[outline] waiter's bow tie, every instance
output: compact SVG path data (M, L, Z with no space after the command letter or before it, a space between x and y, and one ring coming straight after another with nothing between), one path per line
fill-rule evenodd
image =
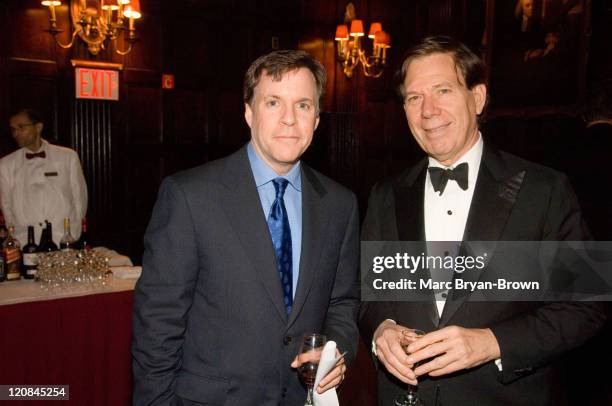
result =
M464 162L453 169L445 169L437 167L429 167L428 170L431 182L435 192L440 192L440 196L444 191L449 179L451 180L455 180L461 189L467 190L468 186L468 163Z
M34 153L25 153L26 159L31 159L39 157L40 158L46 158L46 154L45 151L40 151L42 152Z

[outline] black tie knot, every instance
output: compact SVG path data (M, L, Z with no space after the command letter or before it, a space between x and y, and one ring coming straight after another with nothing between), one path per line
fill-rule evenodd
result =
M460 188L467 191L468 185L468 163L464 162L453 169L447 169L436 167L429 167L428 170L431 182L435 192L440 192L440 196L444 191L449 179L456 181Z
M287 186L289 182L288 181L287 179L281 178L274 178L273 183L275 188L276 194L276 199L283 199L284 194Z

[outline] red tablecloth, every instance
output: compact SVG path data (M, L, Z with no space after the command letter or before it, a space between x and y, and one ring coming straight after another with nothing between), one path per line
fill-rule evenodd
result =
M124 291L69 298L0 306L0 384L20 384L69 385L70 400L59 404L91 406L100 405L131 405L131 390L132 386L130 344L133 291ZM9 401L10 406L41 404L48 404L50 401Z

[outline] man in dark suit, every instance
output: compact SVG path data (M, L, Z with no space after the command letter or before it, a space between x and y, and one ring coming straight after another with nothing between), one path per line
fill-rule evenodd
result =
M244 77L245 118L251 130L251 142L229 157L173 175L164 180L146 233L142 275L135 289L133 360L135 405L303 405L307 395L295 368L300 364L296 358L303 334L319 332L336 341L339 352L347 351L347 361L354 357L357 343L358 281L358 209L354 194L298 160L310 144L319 120L319 105L325 84L325 71L320 63L304 51L277 51L255 60ZM346 366L342 358L316 389L321 392L337 386L344 377Z
M485 106L487 94L485 69L481 60L464 45L449 37L428 37L410 50L402 65L400 89L409 126L415 139L429 157L415 166L373 188L362 232L362 241L514 241L581 240L588 237L575 197L565 176L555 171L497 150L485 141L478 128L478 118ZM568 403L564 386L560 385L559 363L563 354L585 342L602 326L604 319L600 306L594 303L472 302L452 291L434 291L430 301L364 302L361 311L361 327L381 365L378 371L379 405L393 405L396 397L406 389L406 384L418 385L418 396L428 405L555 405ZM400 332L408 328L420 329L428 333L408 347L408 356L399 343Z

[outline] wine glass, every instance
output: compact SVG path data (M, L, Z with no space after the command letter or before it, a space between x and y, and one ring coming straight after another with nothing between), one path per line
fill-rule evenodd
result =
M409 384L406 392L397 397L394 402L394 406L424 406L423 401L416 395L417 387ZM425 335L425 332L415 329L406 329L401 331L399 339L402 347L408 355L408 346L417 339ZM420 364L420 361L414 365L413 369Z
M326 343L326 336L319 334L308 334L303 336L302 343L299 350L300 354L304 354L301 358L308 362L303 362L298 369L301 378L307 388L308 392L305 406L309 406L313 405L313 391L317 370L323 347Z

